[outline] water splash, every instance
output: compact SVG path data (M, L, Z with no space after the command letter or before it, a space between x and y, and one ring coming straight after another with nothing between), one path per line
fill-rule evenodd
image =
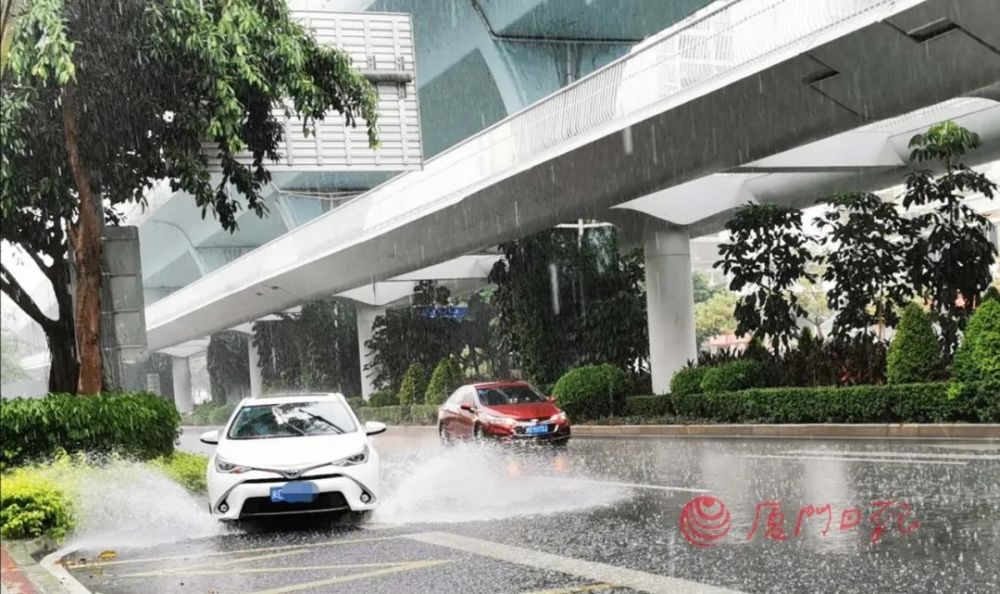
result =
M76 507L77 526L63 550L87 548L102 549L114 549L151 546L218 534L223 530L218 522L209 515L206 501L192 494L160 472L140 463L119 461L90 469L80 477Z
M575 474L571 466L571 458L561 451L513 452L498 448L458 445L446 450L422 450L404 458L399 457L385 461L382 505L376 512L373 521L394 523L445 523L495 520L521 516L573 512L616 503L627 497L628 489L612 485L592 484L583 490L575 479L586 478Z

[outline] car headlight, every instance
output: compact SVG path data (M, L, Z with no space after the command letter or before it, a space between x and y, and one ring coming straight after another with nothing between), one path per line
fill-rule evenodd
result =
M332 465L339 466L350 466L362 464L368 461L369 454L369 450L366 444L363 449L357 454L332 462Z
M253 468L232 463L217 455L215 456L215 467L218 472L230 474L240 474L251 471Z
M506 427L513 427L517 425L517 421L515 419L508 417L502 417L484 414L481 417L487 424L498 425Z
M564 412L560 411L560 412L550 417L549 421L555 423L563 423L568 420L567 416Z

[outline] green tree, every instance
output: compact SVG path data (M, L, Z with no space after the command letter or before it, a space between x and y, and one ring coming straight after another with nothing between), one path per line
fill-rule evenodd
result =
M737 210L726 226L730 236L729 241L719 246L721 260L714 265L733 278L729 288L740 294L734 313L737 323L736 333L740 335L753 334L765 337L775 355L799 335L798 320L806 315L793 288L802 279L812 282L815 276L807 270L813 257L807 246L809 239L802 229L802 214L797 209L771 204L759 205L749 204Z
M347 54L319 45L309 32L291 18L286 2L275 0L122 0L115 2L88 2L84 0L32 0L15 26L8 60L0 78L3 88L0 124L3 166L0 176L0 218L5 228L25 224L24 211L50 213L65 230L77 273L75 309L76 343L79 347L79 391L90 394L101 390L100 301L100 253L101 205L144 200L144 193L156 180L169 179L172 190L190 193L204 215L211 211L225 230L235 230L237 213L244 206L261 216L266 212L262 192L271 179L266 162L277 160L284 132L281 116L274 108L288 101L307 129L331 110L341 112L350 126L359 118L367 123L371 143L376 143L376 96L371 86L352 68ZM50 254L33 240L28 228L13 234L28 254ZM29 298L4 275L3 289L22 307ZM64 278L43 268L57 293L65 290ZM220 165L221 175L211 175L211 160ZM249 162L236 158L249 152Z
M992 200L997 186L984 175L958 161L967 151L977 148L981 143L979 136L952 122L945 122L931 127L926 133L914 136L910 141L911 161L918 165L934 161L945 167L944 174L936 176L927 168L916 169L907 176L903 205L908 208L915 207L927 209L916 217L915 223L922 231L921 238L908 253L911 281L916 290L930 302L933 317L940 327L944 357L949 358L957 347L960 333L968 317L977 306L980 297L992 281L990 267L996 256L996 250L988 238L990 223L985 217L964 203L964 197L976 193Z
M25 0L0 0L0 73L5 69L13 36L15 22L23 15L25 8Z
M707 340L714 336L721 335L727 335L735 332L738 325L734 313L738 298L738 294L727 291L717 293L708 300L695 306L695 322L697 345L701 345Z
M254 341L259 353L263 384L268 390L337 391L351 396L361 391L355 309L350 305L332 298L308 303L296 314L283 314L280 320L254 323Z
M249 355L246 335L232 330L211 335L206 355L206 362L209 375L212 402L219 406L231 401L240 399L249 395Z
M953 363L952 376L961 381L981 381L985 380L1000 381L1000 301L996 298L988 298L982 302L970 318L965 329L962 342L957 351Z
M645 371L636 364L649 358L643 269L639 251L619 255L617 233L614 229L592 230L582 238L563 229L554 229L501 245L506 258L496 264L489 277L496 287L491 300L497 314L496 326L501 347L529 377L542 384L552 384L569 369L580 365L606 363L641 374Z
M372 359L365 371L374 371L373 384L380 389L400 390L406 372L412 363L418 363L425 369L431 369L443 358L457 354L460 350L460 322L445 316L431 316L435 308L451 306L450 291L445 287L423 280L414 289L410 306L390 309L374 320L372 338L366 342L366 347L372 354Z
M407 368L404 375L398 395L398 400L400 405L422 404L426 391L426 379L424 367L418 363L414 363Z
M941 359L940 347L932 325L930 316L918 304L912 303L904 308L898 327L889 348L887 359L887 383L905 383L924 382L930 380L938 370Z
M828 302L827 294L822 285L812 280L802 279L799 284L799 302L806 314L806 318L813 326L817 337L822 341L825 337L822 328L832 315Z
M724 292L724 289L712 284L708 276L700 271L697 271L692 274L694 303L698 304L706 302L718 294Z
M827 232L824 238L826 268L822 278L830 284L827 300L837 312L833 325L833 337L839 341L853 340L859 336L876 337L874 328L895 327L898 321L896 310L912 298L914 292L908 274L906 258L916 239L916 227L901 216L896 206L871 193L846 193L820 201L828 207L816 224Z
M464 379L461 368L454 357L448 357L441 360L435 368L425 393L424 403L429 404L441 404L459 387L463 384Z

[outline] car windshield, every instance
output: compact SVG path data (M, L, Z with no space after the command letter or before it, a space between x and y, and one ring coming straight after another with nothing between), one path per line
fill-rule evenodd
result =
M485 406L511 405L544 402L546 400L545 396L532 387L527 385L512 385L508 386L503 386L477 389L480 402Z
M254 404L242 407L229 428L228 439L255 439L348 433L355 431L357 427L349 411L339 401L303 401L274 404Z

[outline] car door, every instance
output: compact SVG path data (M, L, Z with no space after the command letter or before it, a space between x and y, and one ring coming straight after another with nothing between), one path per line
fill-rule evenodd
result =
M463 388L459 388L449 397L441 408L441 414L440 421L442 426L449 436L453 436L458 435L459 427L457 421L459 414Z

